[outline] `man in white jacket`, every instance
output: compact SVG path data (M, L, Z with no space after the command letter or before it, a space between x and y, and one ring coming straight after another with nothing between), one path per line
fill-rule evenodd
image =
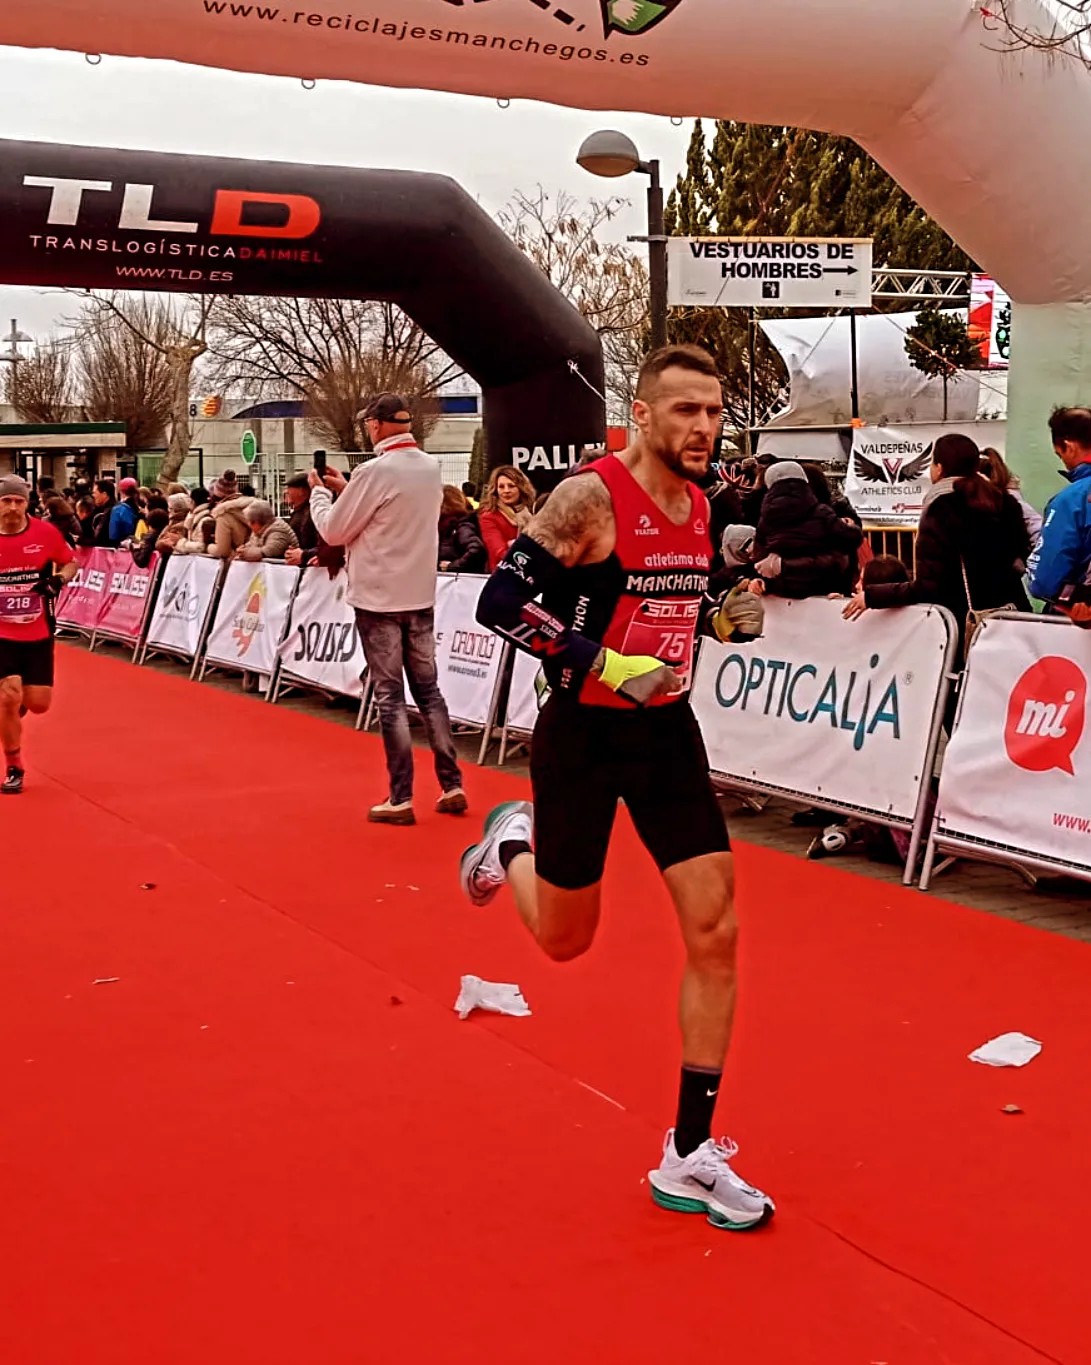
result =
M390 782L389 799L371 808L368 819L377 824L414 825L413 790L414 765L403 683L403 669L426 729L442 794L435 809L443 814L464 814L467 807L446 704L438 686L435 651L434 620L442 478L438 462L419 448L412 434L409 407L403 396L386 392L373 399L361 416L376 455L356 468L349 480L331 469L323 482L311 471L310 511L318 532L329 545L345 546L349 584L345 600L353 607L378 707Z

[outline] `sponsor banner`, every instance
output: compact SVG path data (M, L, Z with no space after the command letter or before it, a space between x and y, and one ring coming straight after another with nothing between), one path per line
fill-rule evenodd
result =
M367 669L355 621L355 611L344 601L348 580L343 569L332 581L324 568L304 569L292 609L289 631L280 649L283 678L359 699L363 694L362 676Z
M1091 634L1052 618L988 617L971 647L958 722L945 754L933 833L1000 846L1037 859L1091 868L1091 738L1088 734L1088 681L1091 676Z
M842 619L843 602L820 599L793 601L766 599L765 635L746 647L703 639L691 698L714 772L766 788L872 812L888 821L913 822L928 761L934 719L954 634L954 620L940 608L924 606L868 613L854 623Z
M671 306L728 307L843 307L870 308L872 293L872 240L737 237L671 238L667 244L669 273L668 301Z
M978 274L973 277L969 322L970 338L977 343L983 365L991 369L1008 369L1010 360L1012 309L1010 297L991 277Z
M64 589L58 599L55 619L58 625L89 634L93 633L100 617L111 566L112 550L97 548L80 548L75 551L79 567L77 574Z
M222 665L271 676L277 659L277 652L286 627L294 591L301 571L297 568L277 563L258 563L232 560L225 578L205 653L205 663Z
M140 640L149 608L161 558L154 551L147 567L141 568L136 565L130 552L126 550L109 550L101 552L110 557L105 591L102 595L101 608L95 631L96 638L100 636L136 644Z
M198 652L223 564L221 560L199 555L175 555L167 561L147 637L148 647L163 649L189 659L194 658Z
M542 671L540 662L532 656L520 650L515 652L512 679L507 703L506 724L510 730L528 733L534 731L540 707L538 689L540 676Z
M475 621L477 602L486 577L477 575L440 576L437 583L435 630L439 685L453 720L483 726L487 723L492 700L500 674L504 645L501 638Z
M931 445L949 428L939 425L855 428L845 485L845 494L866 524L915 527L919 520L925 494L930 485Z

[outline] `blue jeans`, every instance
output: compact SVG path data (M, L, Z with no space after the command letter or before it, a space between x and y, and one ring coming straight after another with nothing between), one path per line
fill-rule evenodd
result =
M390 783L390 800L398 805L412 801L414 772L413 751L404 693L403 670L422 718L434 757L435 771L443 793L463 786L446 704L437 684L433 609L392 613L377 613L356 609L356 619L380 717Z

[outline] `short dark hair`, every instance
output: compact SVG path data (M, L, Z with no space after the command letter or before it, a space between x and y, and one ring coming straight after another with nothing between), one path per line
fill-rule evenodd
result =
M285 489L290 488L304 490L310 490L309 477L305 474L297 474L286 480Z
M720 380L720 374L715 360L708 351L698 346L689 344L672 344L655 349L645 358L639 373L636 391L637 397L646 398L648 392L667 369L678 368Z
M155 508L148 511L147 523L150 531L161 531L167 527L169 523L169 514L167 510L159 508Z
M208 489L201 485L197 485L190 493L191 500L195 507L205 504L209 501L209 493Z
M902 559L889 555L876 556L863 566L862 583L864 587L887 583L909 582L911 577Z
M109 479L98 479L95 484L95 488L108 496L112 499L116 500L116 487L113 481Z
M1053 445L1059 447L1069 440L1084 449L1091 449L1091 410L1083 407L1057 407L1052 413L1049 420L1049 426Z
M477 494L477 485L471 481L466 480L461 485L461 491L467 498L471 497L476 498Z
M46 475L41 475L37 481L37 486L40 493L48 491L54 490L56 486L55 480L52 476Z

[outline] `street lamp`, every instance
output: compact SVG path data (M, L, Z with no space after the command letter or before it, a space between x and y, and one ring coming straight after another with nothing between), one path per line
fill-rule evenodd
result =
M667 259L663 193L660 181L660 164L658 160L643 161L633 140L623 133L612 130L601 130L587 137L580 148L576 160L583 169L598 176L614 178L638 172L651 177L647 193L651 336L653 350L667 343Z

